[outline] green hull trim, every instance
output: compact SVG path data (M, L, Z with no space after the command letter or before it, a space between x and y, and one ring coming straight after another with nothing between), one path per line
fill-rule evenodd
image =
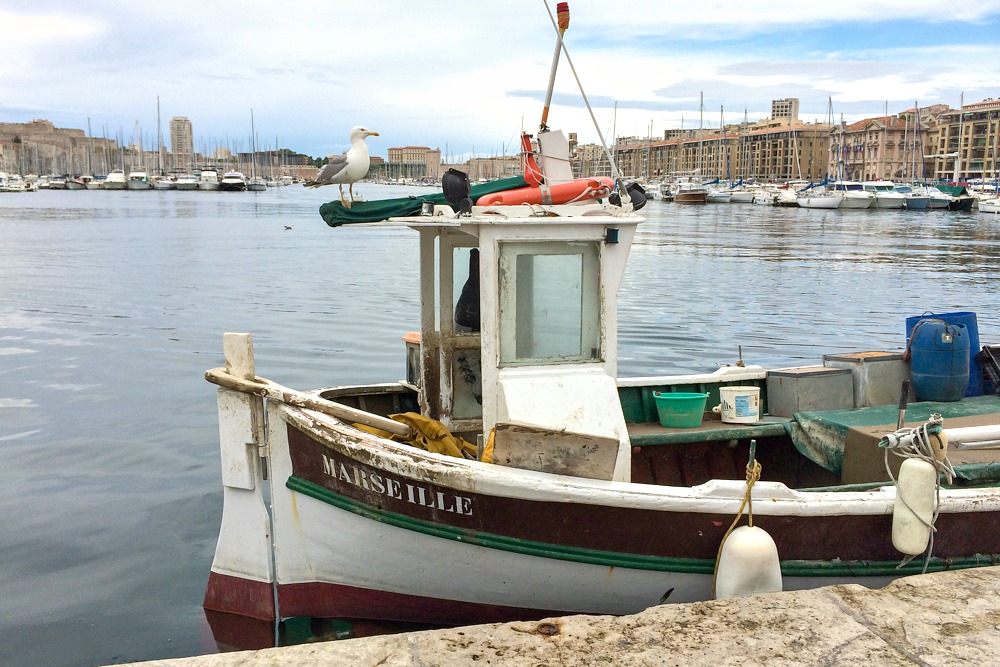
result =
M288 488L345 511L392 526L454 541L526 555L610 567L669 572L713 575L715 563L713 559L674 558L604 551L546 543L457 528L409 517L402 514L381 510L335 493L317 484L293 475L285 482ZM923 560L915 559L904 565L894 561L812 561L788 560L780 562L783 577L894 577L918 574L923 571ZM958 559L931 559L926 572L989 566L1000 563L1000 556L979 555Z

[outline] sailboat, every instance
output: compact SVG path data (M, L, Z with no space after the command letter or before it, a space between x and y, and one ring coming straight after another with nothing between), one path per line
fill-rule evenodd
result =
M847 143L845 122L841 113L840 124L840 143L838 151L837 170L836 179L833 185L833 190L844 195L838 208L851 209L866 209L871 207L874 200L874 194L866 191L860 182L848 180L846 157L850 149Z
M247 182L246 189L249 191L258 192L265 191L267 186L265 179L257 174L257 137L254 124L253 109L251 109L251 155L252 159L251 166L251 176Z
M716 178L710 185L708 183L707 202L712 203L730 203L731 197L731 192L723 181L724 137L724 114L723 107L720 105L720 122L718 138L718 173Z

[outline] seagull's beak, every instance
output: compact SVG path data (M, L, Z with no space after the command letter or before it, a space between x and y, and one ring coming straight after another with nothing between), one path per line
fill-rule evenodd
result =
M381 135L377 132L373 131L366 131L366 136L379 136Z

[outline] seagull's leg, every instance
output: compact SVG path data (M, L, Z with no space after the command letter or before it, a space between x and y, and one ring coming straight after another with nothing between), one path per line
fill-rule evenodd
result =
M352 183L350 184L349 185L349 191L352 204L355 200L354 201L353 190L353 183Z
M342 184L339 184L340 194L342 206L346 208L351 208L351 203L347 202L344 196Z

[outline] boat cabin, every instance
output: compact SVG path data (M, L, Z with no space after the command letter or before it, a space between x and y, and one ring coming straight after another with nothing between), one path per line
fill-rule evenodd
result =
M420 232L420 289L421 301L419 376L408 378L419 397L421 412L480 443L499 425L524 427L542 432L585 436L616 442L613 479L629 480L629 440L616 385L616 298L639 217L605 205L547 207L537 214L530 206L516 207L517 217L510 217L511 207L477 207L468 216L455 213L450 206L427 206L423 216L394 219L379 225L405 225Z

